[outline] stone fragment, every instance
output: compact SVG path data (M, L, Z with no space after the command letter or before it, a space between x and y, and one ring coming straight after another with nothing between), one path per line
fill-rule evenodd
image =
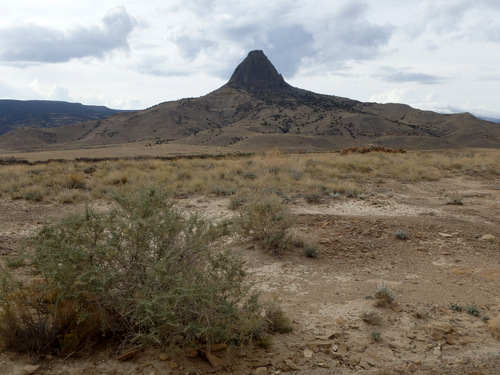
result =
M306 345L311 348L318 347L323 348L327 348L331 347L332 343L331 341L321 340L312 340L314 341L309 341Z
M179 368L179 364L174 361L171 361L168 363L171 369L174 370L178 368Z
M313 353L315 353L310 349L305 348L303 352L304 358L309 359L311 359L313 357Z
M339 344L337 351L338 354L342 355L346 355L348 353L348 349L346 345L342 343L343 344Z
M381 366L383 363L384 362L382 358L375 355L369 352L367 352L363 354L362 361L364 361L368 363L369 365L374 366Z
M165 361L169 359L169 356L167 354L163 353L161 353L158 357L161 361Z
M481 236L480 240L481 239L483 241L491 242L495 242L496 238L494 235L490 234L488 234Z
M446 338L446 343L449 345L457 345L459 344L459 340L455 337L452 335L447 335Z
M215 352L225 350L228 348L227 344L223 343L221 344L215 344L210 346L210 352Z
M344 364L352 366L355 366L359 364L361 360L361 356L357 354L354 354L347 358L346 358L343 360Z
M212 367L217 367L226 365L225 364L225 362L220 358L213 354L207 352L205 355L206 359L208 360Z
M496 317L489 320L488 323L488 327L495 338L500 339L500 315Z
M288 360L285 360L282 366L282 371L286 371L285 372L293 370L294 371L299 371L300 369L300 367L299 367L292 362Z

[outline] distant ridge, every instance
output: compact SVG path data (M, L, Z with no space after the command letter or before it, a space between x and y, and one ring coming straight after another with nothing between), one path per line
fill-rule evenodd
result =
M47 128L68 125L76 123L101 119L124 111L110 109L104 106L99 106L83 105L79 103L72 103L61 101L31 100L15 100L5 99L0 101L0 135L14 129L25 127Z
M323 95L291 86L283 78L261 50L251 51L237 67L227 83L205 96L161 103L145 110L119 114L102 119L54 128L23 128L0 136L0 150L30 151L35 150L78 149L135 143L139 147L143 147L146 155L149 147L172 144L193 147L216 147L231 151L260 151L272 149L287 151L312 151L335 150L358 146L372 145L398 149L436 149L469 147L500 148L500 124L479 119L468 113L454 114L442 114L416 109L407 105L392 103L388 104L368 103L331 95Z

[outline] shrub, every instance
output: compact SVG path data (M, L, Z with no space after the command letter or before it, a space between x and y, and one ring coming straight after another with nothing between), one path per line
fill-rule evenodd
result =
M241 235L245 238L248 238L257 242L266 250L270 251L276 255L280 255L291 246L292 240L289 232L292 222L287 206L282 202L280 198L273 196L259 195L248 201L242 206L240 216L238 221Z
M373 342L374 341L381 341L381 332L379 331L372 331L370 336Z
M308 243L304 244L304 255L309 258L317 258L318 256L318 245L314 243Z
M401 229L394 232L395 239L396 238L401 240L405 240L409 238L409 235L407 230L405 229Z
M366 311L362 313L361 318L362 320L368 324L373 325L380 325L382 321L382 319L380 315L375 311L371 310L372 311Z
M465 309L468 314L475 316L480 316L480 312L481 314L479 307L474 303L471 304L465 307Z
M449 205L464 205L463 200L461 196L454 195L456 196L451 197L449 201L446 203Z
M387 284L383 282L383 283L379 284L379 285L375 293L375 297L378 301L377 302L377 306L385 306L390 305L393 303L394 299L394 294Z
M246 282L242 259L237 253L213 247L223 231L194 215L189 216L176 210L165 192L151 189L138 193L122 193L116 196L117 208L106 212L96 212L87 207L85 211L43 228L30 242L33 252L27 252L28 262L36 276L45 282L19 290L12 282L4 282L0 295L0 336L10 349L35 353L69 352L113 338L121 341L122 347L160 345L168 348L181 347L199 347L212 343L231 342L240 343L279 331L278 327L283 326L284 316L278 305L260 302L258 296L251 292ZM7 275L3 280L12 280Z
M322 198L320 194L313 192L312 193L308 193L304 195L304 198L306 202L311 204L316 203L314 204L321 203L321 198Z

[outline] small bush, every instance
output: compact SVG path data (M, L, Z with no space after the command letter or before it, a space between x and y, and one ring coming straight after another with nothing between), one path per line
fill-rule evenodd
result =
M451 310L459 312L463 310L463 309L460 305L456 304L451 304L449 307Z
M321 203L322 196L320 194L313 192L304 195L304 198L307 203L314 204Z
M250 200L243 205L241 209L241 213L238 221L241 233L244 238L248 238L257 242L266 250L270 251L276 255L280 255L291 246L292 238L289 233L292 222L286 205L282 202L280 198L273 196L267 196L259 195Z
M361 316L361 319L368 324L373 325L380 325L382 321L382 319L380 315L375 311L365 311L367 312L363 312Z
M84 189L85 187L85 176L81 174L76 174L72 173L67 176L67 185L66 183L67 188L74 189Z
M394 232L395 239L396 238L401 240L405 240L409 238L409 235L407 229L401 229Z
M394 298L394 294L387 284L383 282L378 287L375 293L375 297L377 300L376 306L385 306L390 305L394 302L395 296Z
M317 258L318 256L318 245L314 243L308 243L304 244L304 255L309 258Z
M381 332L379 331L372 331L370 335L371 338L373 342L377 341L381 341Z
M83 212L43 228L30 242L31 251L27 252L27 261L36 276L45 282L21 288L4 269L0 300L0 337L9 349L39 354L51 352L71 353L89 345L96 345L112 339L121 341L122 347L158 345L168 348L199 347L214 343L228 342L241 343L286 330L286 316L276 303L262 303L246 284L242 257L228 249L224 250L214 246L224 231L194 215L190 216L176 210L165 192L146 188L139 193L123 193L115 196L119 207L106 212L96 212L88 208Z
M461 196L454 196L446 203L449 205L464 205L463 200Z
M465 311L469 314L475 316L480 316L481 312L478 306L474 303L470 304L471 305L466 306Z

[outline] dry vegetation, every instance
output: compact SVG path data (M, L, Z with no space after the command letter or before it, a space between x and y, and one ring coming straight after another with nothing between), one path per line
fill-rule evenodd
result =
M314 258L328 259L322 252L343 227L339 226L327 240L319 235L322 230L333 230L332 217L321 215L314 219L290 215L290 205L300 200L308 206L341 197L345 201L364 200L369 193L365 186L397 182L435 181L460 175L496 182L500 176L500 152L496 150L461 150L444 152L374 153L322 153L288 154L274 152L252 155L229 155L214 157L181 157L170 160L155 158L71 161L55 161L44 163L0 165L0 194L7 200L27 200L24 205L46 207L100 201L115 202L99 212L86 207L86 212L44 226L33 238L21 256L9 256L3 267L0 289L0 339L8 349L40 356L50 354L65 356L103 344L105 338L121 352L132 347L195 348L200 353L212 344L225 343L235 345L252 342L263 348L270 348L270 334L289 332L292 328L285 309L274 301L261 301L247 282L245 264L231 248L240 238L251 243L250 249L263 250L280 260L290 249L301 248L301 256L309 262L317 262ZM367 309L357 316L371 331L371 344L384 345L387 315L397 311L395 296L388 284L381 283L374 294L375 310ZM224 196L235 216L230 219L211 222L177 209L172 198ZM395 248L407 249L414 238L422 238L422 231L402 225L386 227L391 236L385 241ZM345 225L351 236L341 239L354 248L365 246L370 231L360 225ZM448 205L461 206L463 198L450 190ZM428 319L431 310L425 305L414 314L419 319ZM483 313L474 303L464 309L470 315L479 316ZM296 221L300 221L304 237L297 237ZM438 233L446 239L453 235ZM337 363L349 363L347 357Z
M297 154L285 154L273 152L248 156L236 156L196 158L180 158L176 160L143 159L73 162L50 162L43 164L2 166L0 170L0 193L9 195L13 199L24 199L34 201L57 201L63 203L70 203L106 197L109 192L118 188L136 189L141 186L154 184L162 186L178 195L232 195L247 189L271 192L284 196L303 196L312 203L320 200L322 196L341 194L355 196L363 192L362 181L375 181L392 179L405 181L436 180L442 177L464 174L486 177L494 177L500 174L500 156L498 152L465 150L442 152L412 152L404 154L375 153L341 155L337 153Z

